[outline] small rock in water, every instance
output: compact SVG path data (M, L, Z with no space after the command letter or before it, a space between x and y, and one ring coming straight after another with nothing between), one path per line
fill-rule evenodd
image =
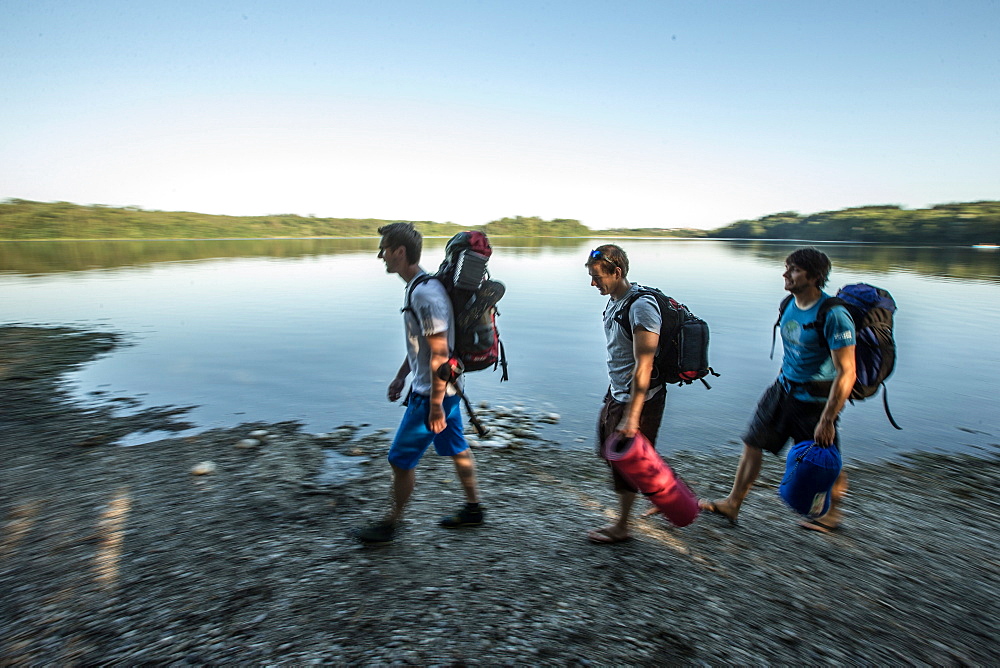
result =
M246 449L253 448L260 445L260 441L256 439L252 438L248 438L240 440L236 443L236 447L242 449Z
M489 402L485 400L483 400L478 403L478 408L483 409L488 409L490 406Z
M560 414L554 413L547 413L540 418L539 421L544 423L555 424L559 422L561 418Z
M249 433L249 437L254 439L258 439L263 438L269 435L269 432L265 430L255 430Z
M198 464L191 469L191 474L196 475L206 475L216 473L217 467L215 463L211 461L205 461Z

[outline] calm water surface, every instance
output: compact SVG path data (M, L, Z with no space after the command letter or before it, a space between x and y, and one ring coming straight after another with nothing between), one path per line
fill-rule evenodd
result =
M377 239L137 242L0 242L0 289L5 323L64 324L129 333L131 345L88 365L71 378L78 396L92 400L124 395L140 397L146 405L197 405L190 418L203 428L257 421L300 420L309 431L326 431L344 422L394 428L403 409L385 401L385 388L403 358L401 307L404 284L376 259ZM1000 359L1000 252L961 248L911 248L869 245L823 244L834 263L830 287L863 280L888 288L900 305L896 327L900 361L890 384L890 405L903 431L891 429L876 399L847 408L841 425L846 456L871 460L913 450L994 451L1000 441L1000 421L996 393ZM761 391L776 376L781 350L769 361L771 329L782 294L783 259L796 243L674 240L621 240L631 259L631 279L662 288L711 323L713 366L722 373L709 392L699 385L670 390L661 440L667 451L682 449L732 451ZM590 448L596 411L607 385L601 315L606 302L591 285L583 264L589 249L605 240L496 240L491 272L508 286L499 321L510 361L511 382L500 385L498 373L470 374L467 391L474 400L536 408L561 414L560 424L546 428L545 436L573 448ZM445 239L427 239L422 266L432 271L442 259Z

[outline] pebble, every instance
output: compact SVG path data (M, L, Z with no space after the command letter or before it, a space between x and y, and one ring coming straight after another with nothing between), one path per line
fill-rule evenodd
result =
M244 438L236 443L236 447L242 449L250 449L256 447L260 445L260 441L254 438Z
M217 465L212 461L204 461L194 466L191 470L191 474L199 476L214 474L217 470Z

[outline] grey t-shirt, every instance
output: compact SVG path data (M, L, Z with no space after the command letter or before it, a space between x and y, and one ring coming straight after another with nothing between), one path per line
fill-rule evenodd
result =
M635 361L632 341L614 319L624 305L640 287L633 283L629 290L618 300L611 298L604 314L604 326L607 342L607 363L612 397L618 402L627 402L630 398L630 390ZM629 311L629 330L633 332L637 326L652 332L660 333L662 319L655 298L649 295L643 295L634 302ZM651 398L660 388L653 388L646 397Z
M447 331L449 351L455 348L452 308L447 292L439 280L429 279L414 287L410 294L409 309L404 310L407 358L411 373L411 391L430 396L431 391L432 375L430 367L430 348L425 337ZM446 391L448 395L455 394L455 389L449 384ZM411 282L416 280L426 272L421 272Z

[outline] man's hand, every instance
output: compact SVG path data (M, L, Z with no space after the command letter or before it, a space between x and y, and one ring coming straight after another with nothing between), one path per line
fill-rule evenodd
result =
M393 379L388 387L387 394L388 399L391 403L397 401L401 396L405 383L405 377L403 378L398 377Z
M428 425L431 431L436 434L442 432L446 426L446 417L443 409L443 405L439 403L431 403L429 408Z
M622 434L626 438L633 438L639 430L639 422L638 418L632 419L629 415L625 415L616 428L616 431Z
M833 420L825 419L820 419L815 429L813 438L817 445L821 447L827 447L833 443L836 432L835 423Z

